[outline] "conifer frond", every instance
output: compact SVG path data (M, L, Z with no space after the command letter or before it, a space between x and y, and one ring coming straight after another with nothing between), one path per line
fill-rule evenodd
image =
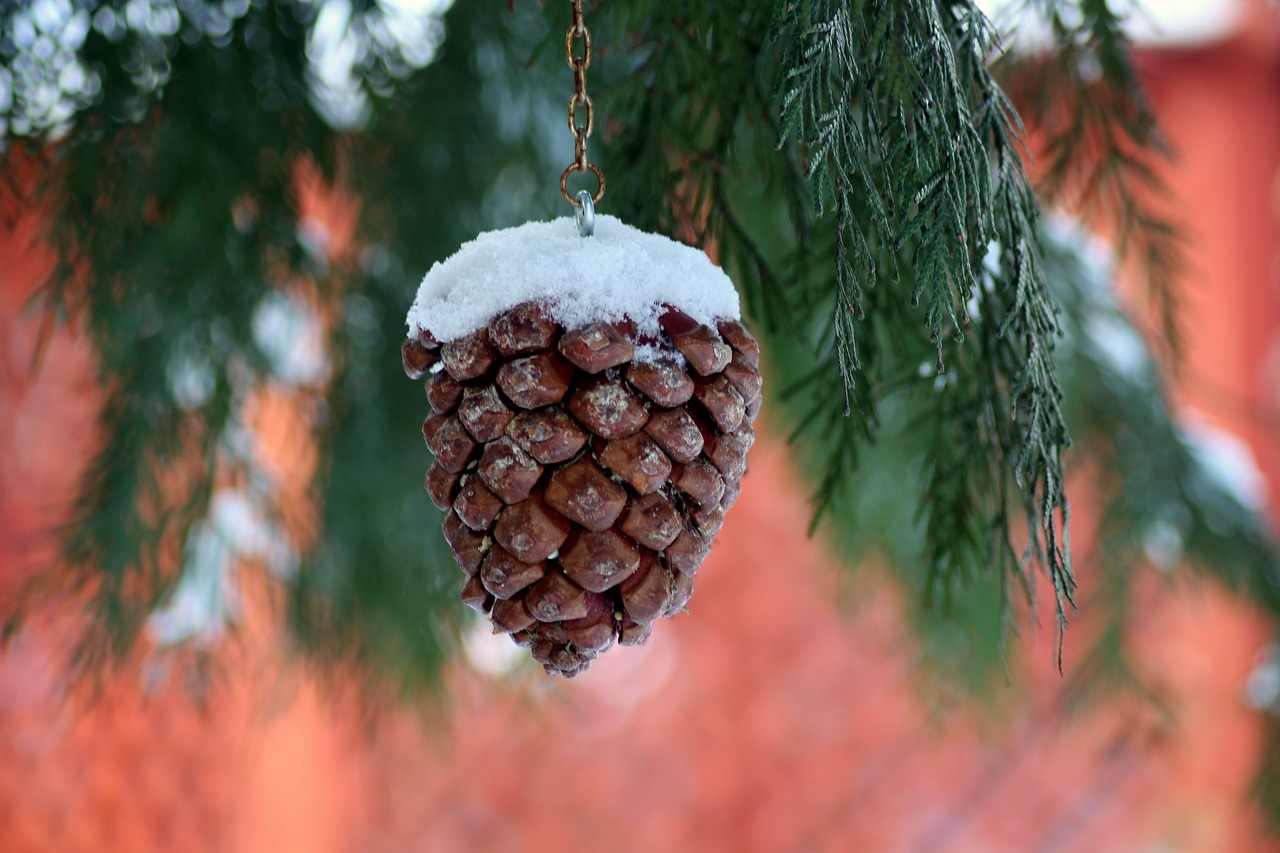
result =
M1074 582L1065 541L1066 501L1061 453L1068 443L1053 357L1058 328L1055 305L1040 268L1036 230L1038 205L1019 162L1017 117L985 65L994 37L989 23L971 3L816 1L780 4L774 21L780 56L777 84L782 139L801 144L808 161L806 173L818 189L818 215L831 200L837 249L830 276L835 292L833 334L822 358L831 362L847 396L864 393L879 377L862 369L867 350L892 361L915 351L901 339L906 327L875 338L866 322L868 292L877 292L877 305L907 300L928 335L939 380L924 404L936 417L920 507L931 545L929 586L948 598L950 588L990 566L1014 533L1004 478L1013 478L1029 532L1023 561L1004 565L1023 575L1043 566L1053 586L1059 634L1074 603ZM835 455L815 497L819 514L840 494L829 478L848 475L848 459ZM863 421L860 432L874 436L872 416L880 402L866 397L846 412ZM1028 576L1012 586L1032 589Z
M1158 344L1176 368L1180 349L1178 280L1186 265L1179 226L1166 209L1167 190L1151 164L1173 156L1145 97L1132 56L1132 47L1119 17L1105 0L1027 0L1026 6L1051 25L1055 50L1027 56L1008 54L997 67L1032 126L1046 135L1038 190L1048 204L1064 208L1115 234L1120 256L1142 273L1146 294L1160 322Z

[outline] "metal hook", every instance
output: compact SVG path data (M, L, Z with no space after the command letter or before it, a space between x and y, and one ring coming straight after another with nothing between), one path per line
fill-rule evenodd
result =
M593 235L595 224L595 215L594 204L591 194L585 190L578 192L575 219L580 236L585 238Z

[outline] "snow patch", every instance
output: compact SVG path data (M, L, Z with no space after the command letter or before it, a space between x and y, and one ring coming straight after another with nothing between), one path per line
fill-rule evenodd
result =
M509 674L523 662L523 649L511 643L505 635L495 634L485 619L473 619L470 626L463 635L463 649L467 662L476 670L485 675L496 678Z
M295 567L297 557L278 524L267 517L256 499L244 489L222 489L214 493L207 516L194 525L185 549L182 573L166 601L149 615L145 628L153 641L162 646L191 642L202 647L210 646L223 636L226 626L236 620L241 608L241 596L235 573L238 559L259 559L278 576L289 576Z
M662 347L645 344L635 345L632 359L633 363L657 363L663 361L674 362L680 370L687 370L687 362L681 353L668 347Z
M1233 434L1211 423L1197 412L1188 410L1180 413L1180 431L1197 461L1214 481L1233 496L1244 507L1255 512L1263 511L1268 503L1268 484L1258 465L1256 457L1248 444Z
M1245 689L1245 700L1250 707L1262 711L1274 711L1280 709L1280 646L1273 644L1265 648L1259 655L1254 668L1248 678Z
M1117 314L1106 314L1095 310L1084 320L1084 330L1092 341L1099 355L1105 358L1117 373L1137 379L1146 374L1152 367L1146 343L1138 332Z
M443 342L457 339L488 324L500 313L524 302L539 302L566 329L579 328L597 320L615 322L630 318L640 335L657 335L664 304L674 307L702 323L740 319L739 297L731 281L703 252L660 235L642 232L609 215L597 215L594 237L580 237L573 219L568 217L484 233L462 247L453 256L434 265L426 275L406 320L411 334L420 326Z
M1184 537L1178 526L1169 520L1161 519L1153 524L1143 535L1143 545L1144 553L1154 566L1165 571L1169 571L1176 567L1184 552Z
M1204 45L1224 40L1241 29L1247 9L1244 0L1158 0L1158 2L1112 4L1113 9L1120 17L1126 33L1138 45L1171 48ZM992 20L1016 49L1030 52L1042 50L1053 43L1052 28L1040 8L1023 0L978 0L978 5ZM1079 25L1081 14L1077 7L1065 5L1062 11L1067 26Z
M291 385L316 385L327 381L331 368L324 339L325 333L319 316L303 299L273 290L261 299L255 308L252 318L252 330L255 343L266 357L272 374L277 378Z

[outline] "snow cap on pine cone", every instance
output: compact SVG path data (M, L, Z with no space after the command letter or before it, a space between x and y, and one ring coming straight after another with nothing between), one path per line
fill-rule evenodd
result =
M422 282L406 322L412 335L419 327L445 343L483 327L501 312L527 301L544 305L555 320L568 329L580 328L595 320L614 322L630 319L641 336L657 335L664 306L675 308L703 324L740 319L739 297L729 277L701 251L659 235L640 231L609 215L596 215L594 236L582 238L573 219L567 217L484 233L461 247L453 256L432 266Z

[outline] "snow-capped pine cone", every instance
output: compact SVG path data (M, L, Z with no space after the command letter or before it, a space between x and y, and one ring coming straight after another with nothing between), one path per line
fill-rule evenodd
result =
M411 379L424 379L431 413L423 423L424 440L435 457L424 483L432 501L447 514L442 530L466 579L460 596L553 673L573 677L613 644L634 645L645 642L656 619L682 611L693 592L693 579L737 496L762 399L758 343L740 322L721 322L716 330L672 309L661 316L661 340L635 340L632 324L598 322L566 332L534 303L524 303L498 316L488 327L442 345L423 329L403 344L403 367ZM645 344L645 360L633 361L637 344Z

